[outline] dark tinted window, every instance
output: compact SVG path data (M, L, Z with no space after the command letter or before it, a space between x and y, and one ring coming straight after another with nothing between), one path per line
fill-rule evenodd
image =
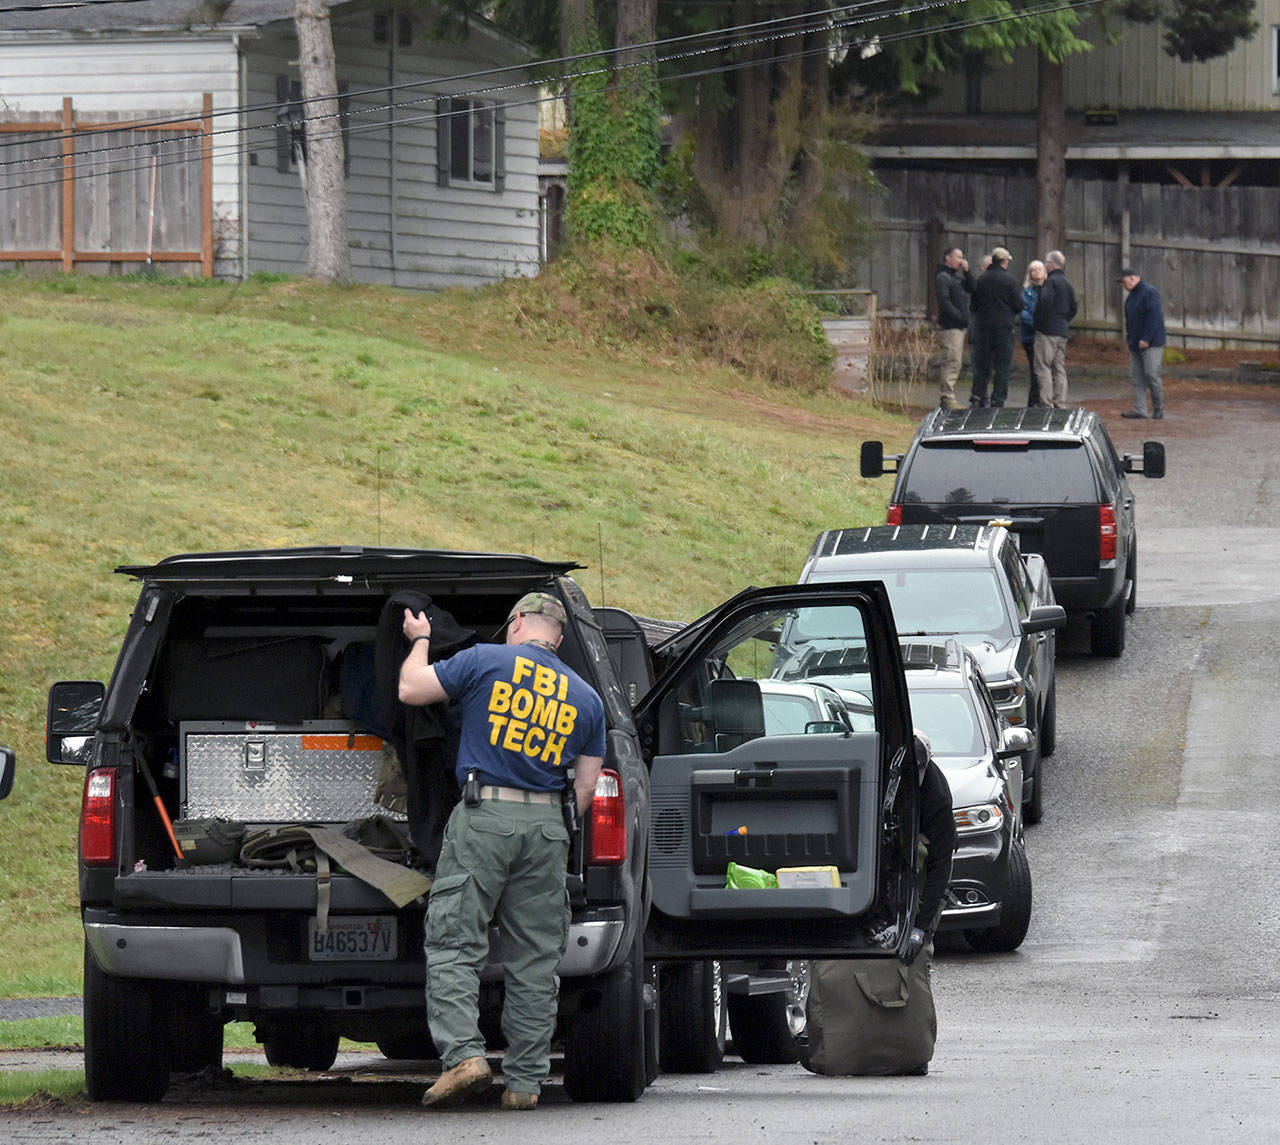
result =
M1081 442L1028 443L987 445L968 441L957 443L923 443L914 454L904 480L900 501L954 504L1098 503L1098 494L1088 454Z

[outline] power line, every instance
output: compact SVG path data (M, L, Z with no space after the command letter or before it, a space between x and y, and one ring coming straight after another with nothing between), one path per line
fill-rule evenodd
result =
M251 143L247 137L254 133L295 128L297 123L278 119L268 123L220 129L207 133L184 135L181 141L147 141L78 151L73 162L81 168L101 155L143 151L150 153L132 166L129 160L116 164L106 174L125 174L151 168L155 156L166 147L172 148L199 139L203 148L205 139L218 135L246 136L243 146L218 150L220 159L258 150L266 145ZM660 64L795 38L800 31L840 30L893 16L907 15L950 6L941 0L934 0L909 9L896 9L887 15L867 16L798 29L774 32L768 35L722 43L620 65L625 68ZM1007 22L1028 16L1090 7L1102 0L1055 0L1024 12L969 19L958 19L927 29L904 29L898 32L879 33L873 38L881 44L903 41L946 32ZM448 92L430 89L417 98L336 113L319 119L311 117L312 123L338 119L351 120L364 115L408 109L439 98L470 99L530 86L530 79L522 78L517 81ZM824 45L760 59L750 59L656 77L660 83L702 78L829 52L833 45ZM527 69L530 65L510 65L429 81L422 81L364 89L355 93L341 93L336 98L348 100L357 94L420 90L432 85L453 84L459 79L477 79ZM346 127L347 134L364 134L391 128L403 128L436 121L453 113L449 111L435 111L405 119L388 119ZM616 71L620 69L611 63L597 67L559 73L557 78L563 82ZM0 168L60 163L63 157L59 155L0 161ZM192 116L131 123L128 130L157 129L179 123L190 123ZM61 184L63 178L60 174L47 179L11 184L5 189L14 190ZM276 102L222 111L218 115L257 110L278 111L280 104ZM532 106L559 97L542 96L505 102L508 107ZM562 61L598 59L611 54L603 51L561 57ZM873 0L869 3L848 6L839 10L852 12L880 6L883 0ZM190 163L191 159L185 155L158 161L163 165ZM99 177L104 172L81 172L72 173L72 179ZM122 129L107 124L90 130L103 133ZM686 37L672 37L655 43L680 43ZM51 138L60 141L66 136L59 132ZM830 10L822 10L821 16L830 17ZM301 101L289 101L295 107Z

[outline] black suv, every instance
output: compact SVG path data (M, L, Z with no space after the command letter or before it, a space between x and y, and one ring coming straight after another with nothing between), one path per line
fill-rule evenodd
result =
M1165 452L1161 442L1145 441L1141 458L1117 453L1098 414L1080 407L1072 410L1006 407L960 411L936 410L925 416L905 455L885 456L879 440L862 443L860 470L862 477L879 477L891 461L897 476L887 516L888 524L948 522L985 524L999 517L1019 536L1022 552L1042 554L1049 567L1055 594L1068 613L1087 615L1091 621L1091 649L1095 655L1120 657L1125 645L1125 619L1135 606L1137 579L1137 536L1133 495L1125 475L1139 472L1152 479L1165 476Z
M1056 742L1055 629L1066 624L1066 613L1057 603L1044 560L1038 554L1022 555L1013 535L1001 526L937 524L830 529L817 537L799 578L801 583L879 578L888 590L900 639L940 639L954 635L976 658L1000 714L1013 725L1027 728L1035 737L1027 754L1020 795L1028 822L1039 823L1043 812L1043 758L1053 755Z
M332 1064L340 1035L376 1043L388 1057L434 1057L423 1010L422 898L400 892L438 855L444 821L456 798L450 718L440 707L404 709L395 698L404 605L428 601L451 617L455 644L499 638L510 605L531 589L555 593L569 614L561 656L603 695L608 726L605 768L566 874L573 919L558 1001L565 1090L573 1100L634 1101L657 1073L659 992L667 980L677 1001L705 988L704 959L881 956L904 948L914 893L916 784L902 781L912 731L905 681L886 592L878 582L748 590L682 632L667 645L655 684L641 623L621 609L593 609L570 574L578 565L513 555L351 547L192 554L117 570L140 581L140 593L109 685L71 680L51 687L46 752L50 761L86 767L79 831L79 880L84 936L85 1083L93 1100L158 1100L174 1072L198 1071L220 1063L224 1022L252 1021L272 1063L322 1070ZM835 626L855 634L870 653L874 731L766 735L759 684L790 651L782 632ZM367 858L327 872L298 859L265 864L236 843L235 821L271 840L317 829L332 847L335 827L399 826L412 844L371 874ZM829 885L762 890L727 887L727 863L759 867L823 864L834 872ZM482 1021L496 1042L503 967L496 941L482 981ZM675 1061L696 1062L706 1031L684 1027L661 1039Z

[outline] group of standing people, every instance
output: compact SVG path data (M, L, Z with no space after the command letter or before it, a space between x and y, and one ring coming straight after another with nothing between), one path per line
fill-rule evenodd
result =
M939 402L943 409L961 409L955 390L961 367L966 335L971 347L972 382L969 403L972 407L1003 407L1008 401L1015 324L1028 364L1028 407L1067 408L1068 400L1065 361L1070 325L1078 310L1075 291L1065 272L1065 255L1056 249L1029 264L1021 287L1008 269L1012 256L1006 248L997 246L983 259L978 277L973 277L961 247L948 249L936 278L936 293L943 358ZM1127 418L1164 417L1164 401L1161 375L1165 330L1160 293L1129 266L1118 277L1129 293L1124 307L1135 408L1121 415ZM1149 394L1152 413L1146 413Z
M962 408L955 392L966 334L970 342L973 379L969 401L973 407L1000 407L1006 405L1013 357L1013 330L1016 322L1029 367L1028 406L1066 407L1067 399L1065 352L1070 323L1078 311L1074 289L1065 274L1065 255L1056 249L1030 264L1021 287L1008 269L1012 256L1005 247L997 247L985 258L977 279L970 272L961 247L947 251L936 281L939 322L944 353L940 401L944 409Z

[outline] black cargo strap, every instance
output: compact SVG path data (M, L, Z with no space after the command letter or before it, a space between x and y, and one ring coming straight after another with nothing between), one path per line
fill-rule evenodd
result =
M317 925L323 932L327 927L330 899L331 860L348 873L378 890L399 909L425 897L433 882L428 876L391 859L407 857L409 845L396 827L383 819L357 820L343 829L316 824L285 825L261 829L246 835L240 854L240 863L253 868L286 869L301 873L315 873L317 878ZM374 843L369 847L355 838L353 834L363 834Z

